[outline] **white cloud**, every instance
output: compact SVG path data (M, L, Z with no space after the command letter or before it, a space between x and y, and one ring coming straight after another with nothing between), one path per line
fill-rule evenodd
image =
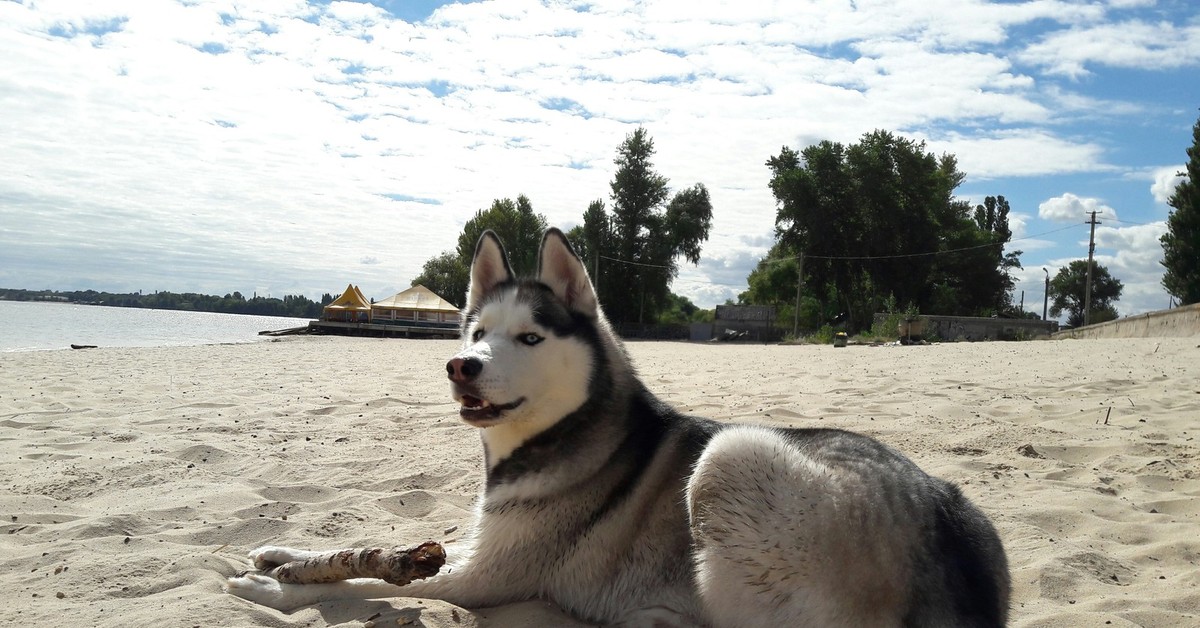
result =
M1167 307L1166 295L1161 288L1163 250L1159 239L1166 231L1166 222L1160 221L1149 224L1118 228L1110 227L1098 227L1096 233L1097 253L1096 260L1107 267L1112 275L1123 282L1124 288L1117 310L1123 314L1163 309Z
M1087 221L1093 211L1098 212L1097 219L1117 219L1116 210L1104 204L1100 199L1077 196L1071 193L1065 193L1059 196L1049 199L1041 203L1038 210L1039 218L1060 222Z
M1165 205L1173 194L1177 186L1187 178L1184 173L1184 166L1174 166L1170 167L1159 168L1153 172L1153 182L1150 188L1150 193L1157 202Z
M1159 238L1166 230L1165 222L1160 221L1149 224L1125 227L1099 226L1096 231L1096 252L1094 258L1097 264L1106 268L1113 277L1121 281L1123 285L1122 296L1116 304L1117 311L1123 316L1143 312L1164 309L1168 306L1167 296L1160 286L1163 269L1161 265L1162 250ZM1048 260L1046 264L1052 277L1057 273L1059 268L1067 266L1071 261L1086 259L1086 239L1078 245L1079 255Z
M1135 19L1116 23L1095 24L1052 33L1038 42L1027 47L1018 57L1023 61L1043 66L1049 73L1077 77L1089 75L1088 65L1104 65L1123 68L1138 68L1154 70L1189 66L1200 62L1200 23L1178 25L1163 21L1149 22Z
M1021 129L967 135L956 132L928 139L929 150L955 154L958 158L959 170L971 176L986 179L1004 177L1104 171L1113 169L1103 161L1104 148L1094 143L1074 141L1040 129Z
M671 4L601 0L576 4L507 0L445 5L422 23L409 24L366 2L230 4L227 0L60 2L0 4L0 95L5 149L0 156L0 285L71 287L129 282L142 289L200 289L221 293L270 280L272 293L338 291L351 278L366 289L405 285L426 259L451 246L464 221L494 198L526 193L554 225L575 223L590 200L607 197L615 147L636 124L645 123L656 141L656 167L677 189L701 180L709 187L717 214L701 268L685 267L678 288L705 306L735 295L766 246L756 240L773 227L775 208L763 162L784 144L798 148L818 138L849 142L878 127L927 141L931 151L954 153L971 180L1112 172L1112 145L1066 125L1095 115L1098 126L1143 111L1142 106L1087 94L1082 86L1057 84L1039 73L1066 39L1085 32L1116 38L1111 12L1137 10L1137 1L992 3L981 0L900 0L888 3L804 2ZM1133 48L1194 63L1192 25L1157 23L1129 35ZM1011 50L1015 29L1034 23L1049 34L1018 57ZM1067 50L1063 59L1082 68L1102 57ZM1043 231L1024 216L1013 216L1014 232ZM1027 251L1049 241L1019 244Z

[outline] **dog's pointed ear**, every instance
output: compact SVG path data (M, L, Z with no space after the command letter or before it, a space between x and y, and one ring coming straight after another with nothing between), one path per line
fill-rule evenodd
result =
M569 308L594 318L598 310L598 300L591 282L582 261L575 252L562 232L556 228L551 228L544 233L538 260L538 280L549 287Z
M512 270L500 239L493 231L487 230L481 236L477 244L470 271L470 281L466 301L466 311L474 310L498 285L514 280Z

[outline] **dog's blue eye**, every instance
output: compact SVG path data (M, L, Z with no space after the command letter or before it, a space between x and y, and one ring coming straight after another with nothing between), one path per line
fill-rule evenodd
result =
M483 336L486 332L481 328L477 328L472 335L472 340L477 343Z
M532 346L539 343L544 339L540 335L533 333L526 333L519 336L519 340L523 343L527 345Z

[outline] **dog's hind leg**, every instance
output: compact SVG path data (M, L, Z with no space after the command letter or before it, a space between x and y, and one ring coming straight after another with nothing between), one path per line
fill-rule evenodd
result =
M776 430L735 426L716 435L699 458L686 490L689 514L696 551L696 578L703 604L714 627L784 626L899 626L904 614L908 571L904 540L883 538L894 532L881 528L876 514L863 507L879 496L855 474L830 467L810 457Z

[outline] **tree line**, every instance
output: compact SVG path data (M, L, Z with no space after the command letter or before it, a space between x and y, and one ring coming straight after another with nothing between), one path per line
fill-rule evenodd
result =
M804 287L800 305L804 329L814 329L826 321L839 320L854 331L870 326L871 314L895 302L937 313L975 315L1013 315L1011 270L1019 268L1021 251L1003 252L1012 235L1008 225L1009 203L999 195L974 208L952 195L965 176L958 171L954 157L929 155L922 144L876 130L850 146L825 141L798 152L786 147L767 161L777 205L776 243L748 279L750 289L738 296L740 304L777 305L782 320L794 316L802 256ZM668 179L654 170L654 142L644 127L636 129L618 146L608 196L592 201L568 236L592 275L607 315L615 324L677 323L712 317L669 289L681 263L697 263L710 231L713 208L707 188L700 182L672 193ZM515 200L498 199L467 222L455 248L428 261L414 281L461 305L476 240L485 229L495 230L507 246L515 273L533 273L538 240L547 223L523 194Z
M792 321L807 331L832 322L853 333L870 327L875 312L899 310L965 316L1039 318L1013 302L1014 271L1022 269L1020 250L1005 250L1012 239L1009 202L1002 194L990 195L974 206L953 194L965 178L952 154L934 155L921 143L878 129L847 145L826 140L798 151L786 146L766 161L777 209L774 245L747 278L748 289L739 295L737 304L777 306L780 321ZM609 194L590 203L568 236L587 266L613 323L679 323L713 317L669 289L682 262L697 263L711 227L712 203L702 182L671 194L669 180L653 169L654 140L640 127L619 144ZM467 222L455 248L429 260L415 280L461 306L476 240L485 229L495 230L507 245L514 271L527 275L533 272L538 241L547 221L522 194L515 199L498 199ZM1182 305L1200 300L1200 121L1196 123L1185 176L1168 202L1172 209L1163 239L1164 288ZM1067 315L1068 325L1082 325L1088 265L1080 259L1060 268L1049 283L1050 315ZM1092 262L1091 322L1115 319L1123 284L1102 265Z
M323 307L333 301L335 297L328 293L324 294L320 302L315 302L302 295L286 295L282 298L261 297L256 295L246 299L239 291L221 296L192 293L155 292L151 294L133 293L111 293L92 290L74 291L65 291L10 289L0 289L0 299L16 301L57 301L119 307L192 311L303 318L319 318Z

